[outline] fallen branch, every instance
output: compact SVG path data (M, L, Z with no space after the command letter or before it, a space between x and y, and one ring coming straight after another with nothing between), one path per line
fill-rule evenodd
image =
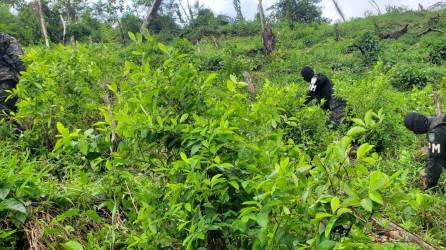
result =
M418 34L417 37L420 37L431 32L435 32L444 33L444 31L442 30L437 29L430 27L428 29Z
M438 248L427 242L417 235L392 222L372 216L368 219L364 218L361 214L354 209L352 209L353 213L352 212L353 216L364 224L367 224L370 220L372 223L373 229L379 232L383 232L389 239L400 242L413 243L419 245L422 249L427 250L439 250ZM373 232L370 234L374 236L377 235ZM373 237L377 239L380 237Z
M409 24L406 24L402 29L392 32L384 33L380 33L379 36L382 39L397 39L402 36L408 32L408 28Z
M371 217L371 221L373 222L373 225L376 229L385 230L387 235L392 239L400 241L408 242L417 244L418 245L423 249L428 250L437 250L439 249L424 240L419 236L407 230L396 224L391 222L387 222L382 219L379 219L375 217ZM385 224L388 226L383 226L383 224Z

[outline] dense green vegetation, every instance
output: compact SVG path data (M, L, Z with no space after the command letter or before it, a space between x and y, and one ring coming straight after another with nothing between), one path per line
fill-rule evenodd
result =
M89 1L85 0L40 0L42 7L42 18L46 24L49 43L70 43L74 40L86 43L113 43L128 44L130 40L127 35L128 32L139 33L144 15L154 1L148 0ZM245 21L225 15L217 15L210 9L206 8L197 1L187 1L187 5L178 0L164 0L153 20L147 28L157 37L158 41L169 42L179 37L195 42L204 37L216 37L230 35L243 36L257 35L258 21ZM36 5L38 1L6 0L0 4L0 30L16 37L24 45L38 44L44 44L44 38L41 33L40 18ZM269 22L286 23L292 27L297 22L311 23L316 22L328 22L327 18L322 18L322 10L318 4L321 0L300 0L299 2L287 0L280 0L270 8L272 12L270 16L265 17ZM64 24L66 29L64 34Z
M34 46L26 47L27 71L23 73L15 94L19 97L18 112L11 120L2 120L0 131L0 246L5 248L94 249L334 249L418 249L418 245L408 242L380 242L371 221L372 216L397 223L439 248L445 247L446 202L443 197L446 178L442 177L437 190L421 191L418 179L425 162L417 155L426 138L413 136L400 122L407 111L415 110L428 114L433 114L432 90L445 87L445 47L443 34L434 32L418 37L427 27L446 28L445 13L403 11L395 9L382 16L372 16L337 25L342 40L336 41L335 26L324 23L293 24L279 22L273 26L279 44L271 56L264 55L258 23L248 22L220 25L221 30L230 25L247 31L241 35L227 33L211 34L202 33L199 44L183 39L170 39L168 45L158 42L162 37L129 33L130 44L124 46L115 43L79 44L75 47L55 45L50 49ZM334 80L336 94L348 102L348 117L342 126L333 129L326 114L317 105L303 106L307 86L298 74L303 65L311 65ZM409 33L397 40L380 40L377 33L400 28L403 23L410 23ZM256 94L248 93L242 71L250 71L256 88ZM363 55L354 45L364 49Z

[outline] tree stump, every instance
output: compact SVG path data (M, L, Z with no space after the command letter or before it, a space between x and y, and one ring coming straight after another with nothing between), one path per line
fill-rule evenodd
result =
M274 51L276 43L274 34L273 33L271 26L270 27L269 25L264 28L262 36L263 37L263 41L264 49L266 54L269 55Z

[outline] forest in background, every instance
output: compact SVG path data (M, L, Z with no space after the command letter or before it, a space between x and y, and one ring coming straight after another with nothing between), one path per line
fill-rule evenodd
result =
M254 35L259 28L259 14L256 15L255 20L245 20L241 9L240 0L233 1L236 17L225 15L217 15L196 1L163 0L165 1L137 0L127 1L121 0L117 1L53 0L49 1L35 0L31 1L17 0L6 0L0 6L0 25L1 30L15 36L24 44L45 44L40 19L44 20L49 41L53 43L59 43L70 42L71 38L84 42L106 42L128 43L128 32L139 32L145 19L150 13L152 7L156 7L155 12L146 27L162 41L169 41L179 37L195 41L207 36L231 35L240 36ZM319 6L320 0L311 0L299 1L281 0L268 9L268 15L264 17L273 23L288 22L291 26L295 23L328 22L327 18L322 18L322 11ZM258 9L258 5L251 8Z
M0 247L8 249L363 249L445 249L446 202L444 198L446 179L444 173L436 189L427 191L420 190L419 175L426 161L419 151L426 139L414 135L401 124L405 113L414 110L430 116L434 113L433 94L438 89L445 104L446 14L444 10L411 10L401 7L388 7L383 13L332 24L321 17L318 1L285 1L264 18L266 26L270 25L274 36L273 51L266 50L260 17L253 21L217 16L210 11L194 5L182 21L163 4L146 31L139 33L145 16L110 9L107 15L120 18L116 21L99 16L92 6L76 5L76 19L69 19L65 7L57 8L57 2L42 2L51 47L46 49L34 3L7 5L0 6L0 29L18 37L24 46L26 69L14 94L19 98L17 114L0 122L0 225ZM316 105L304 106L307 84L300 78L299 69L308 64L333 79L336 94L347 101L347 118L340 127L333 129L326 113ZM64 39L61 19L70 20ZM306 17L307 7L320 14ZM150 3L141 4L144 13L149 9Z

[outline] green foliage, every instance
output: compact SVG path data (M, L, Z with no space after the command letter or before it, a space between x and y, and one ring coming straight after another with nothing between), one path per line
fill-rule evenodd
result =
M141 20L136 16L130 13L125 13L121 19L121 23L122 31L125 35L129 32L135 33L139 32L140 28L142 24ZM126 35L125 38L128 38Z
M317 22L326 21L322 16L322 11L320 6L317 5L322 1L318 0L297 0L299 1L291 0L281 0L273 5L274 14L272 15L278 20L287 22L291 25L298 22L305 23Z
M149 26L149 30L155 34L157 34L158 39L162 41L169 41L175 39L173 38L177 38L181 31L179 26L171 16L158 15ZM139 30L128 30L132 32L136 32Z
M361 52L362 56L363 63L367 65L371 65L377 62L379 58L379 56L382 50L379 40L379 38L371 32L366 32L359 38L357 40L355 44Z
M442 41L435 43L431 46L428 57L429 62L430 62L434 64L442 64L445 60L446 62L446 42Z
M392 86L399 90L410 90L414 87L422 88L426 86L430 78L427 71L424 69L423 65L408 65L404 64L402 65L398 65L392 68L389 73L390 77L390 82Z
M115 65L117 54L97 53L103 49L99 46L91 50L81 46L75 49L58 46L51 55L41 48L36 48L28 50L24 59L28 64L27 72L23 73L19 87L16 90L16 94L23 100L18 104L20 111L17 115L17 119L23 126L40 131L34 138L29 138L32 142L51 148L54 143L55 132L54 127L57 121L63 121L78 128L83 128L98 121L99 112L96 105L103 98L98 94L107 80L101 77ZM103 60L110 61L107 65L102 64ZM32 122L27 118L32 117ZM29 145L33 147L38 145Z
M9 10L10 6L2 3L1 5L0 3L0 31L5 32L14 36L18 36L20 32L18 21L10 12Z
M22 10L17 16L13 15L10 11L11 6L4 4L0 4L0 30L7 33L12 35L18 39L21 43L26 44L32 44L38 42L40 37L39 30L35 17L35 10L29 5L25 5Z
M359 57L341 51L372 26L369 18L339 25L343 31L343 41L335 41L333 27L327 24L300 25L295 31L282 24L273 27L278 37L278 49L270 56L262 55L260 36L203 38L197 46L186 40L174 39L169 47L146 34L128 33L129 45L99 44L54 47L50 49L31 47L26 49L27 72L23 73L15 94L19 97L19 112L9 121L1 120L0 129L0 247L15 248L22 242L26 245L26 232L32 228L42 233L38 243L50 249L193 249L226 247L230 249L417 249L410 243L383 243L374 241L371 216L399 224L437 246L444 245L444 218L446 204L441 193L419 191L417 174L425 163L413 157L425 138L417 138L405 129L401 121L406 112L413 109L426 114L432 113L432 84L402 92L392 88L393 70L407 67L426 58L427 42L416 37L411 45L399 40L379 42L381 60L373 68L364 67ZM327 114L316 105L303 106L307 86L299 75L299 68L311 63L318 72L323 72L333 80L336 94L347 101L346 122L335 129L330 127ZM381 22L392 22L419 17L412 13L402 15L380 16ZM249 93L240 73L250 71L257 93ZM427 71L443 76L445 70L429 63ZM243 22L250 33L259 26ZM113 41L115 32L105 34ZM440 37L430 33L432 41ZM232 24L221 24L229 29ZM445 185L443 177L439 185Z
M244 26L245 22L236 23L232 23L232 20L228 21L224 16L217 16L209 9L200 9L197 14L195 18L183 29L183 34L185 34L190 40L195 41L199 40L204 37L212 37L219 36L225 34L243 34L244 30L247 30L247 28L239 30L235 28L248 26L248 29L256 25L245 25ZM245 31L252 35L253 30Z

